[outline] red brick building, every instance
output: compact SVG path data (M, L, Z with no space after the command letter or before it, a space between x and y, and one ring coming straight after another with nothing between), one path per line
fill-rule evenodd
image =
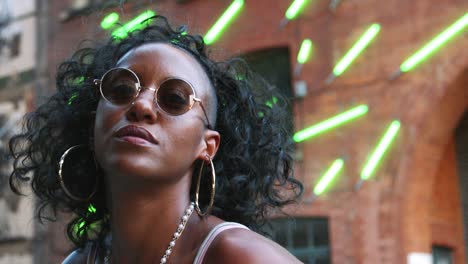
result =
M385 1L367 0L325 0L309 1L297 18L279 27L291 0L258 0L246 1L241 11L222 35L212 46L213 54L220 58L232 55L243 55L269 76L281 76L278 82L286 82L286 94L293 95L296 81L305 81L308 93L301 99L292 99L294 131L298 131L361 104L368 105L368 113L355 120L297 144L296 177L303 180L306 190L303 203L287 210L299 218L296 228L311 229L307 221L319 220L318 227L310 236L318 235L327 237L298 242L298 232L288 232L287 246L305 256L320 246L314 242L325 244L323 259L316 258L315 263L379 263L386 264L409 263L430 263L433 255L435 260L450 255L453 263L465 263L468 237L468 90L468 27L414 69L394 79L389 78L399 69L402 62L438 34L467 13L468 3L463 0L389 0ZM99 38L109 34L98 26L104 16L113 11L120 12L120 22L124 23L148 8L172 18L176 22L188 24L190 33L205 34L232 1L169 0L153 1L129 1L121 8L114 5L104 9L105 1L66 1L50 0L49 11L47 54L50 76L54 76L55 65L72 54L81 40ZM356 189L363 166L392 120L400 120L400 131L372 177ZM329 85L324 84L334 66L372 23L380 23L381 31L349 68ZM310 202L314 185L333 161L341 156L345 162L343 170L327 192ZM299 74L295 74L297 65L296 58L301 42L308 37L313 41L313 52L308 62L304 64ZM51 254L60 259L65 252L62 241L63 229L50 229L55 235L48 245ZM280 67L265 67L266 58L274 58ZM89 5L71 7L78 2L85 2ZM88 13L86 7L96 8L97 12ZM336 8L330 9L330 4L336 4Z

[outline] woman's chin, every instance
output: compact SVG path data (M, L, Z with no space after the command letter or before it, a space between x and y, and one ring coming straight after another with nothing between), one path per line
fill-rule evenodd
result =
M154 162L145 161L141 159L131 160L125 159L123 160L117 160L111 161L105 166L104 170L109 177L110 180L114 179L115 180L118 178L125 181L133 180L138 181L142 180L146 181L151 180L163 180L156 176L162 174L158 172L157 163L153 161Z

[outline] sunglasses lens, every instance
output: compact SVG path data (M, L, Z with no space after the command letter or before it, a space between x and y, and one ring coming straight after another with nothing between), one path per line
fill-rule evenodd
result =
M183 114L189 110L191 106L191 102L193 95L193 90L190 85L186 82L182 80L178 79L170 79L163 82L157 92L157 102L160 107L166 112L172 115L179 115Z
M124 69L117 68L110 71L105 74L102 80L101 88L103 97L112 103L116 105L123 105L128 104L137 96L138 92L138 79L131 71Z

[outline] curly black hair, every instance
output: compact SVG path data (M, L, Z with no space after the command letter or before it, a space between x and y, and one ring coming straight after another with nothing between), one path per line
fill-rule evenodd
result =
M289 131L288 100L262 78L252 72L243 60L234 58L221 62L215 62L208 57L206 46L201 36L187 34L184 27L173 28L164 16L154 16L144 29L132 32L124 39L112 38L105 43L79 49L72 57L59 65L56 80L57 92L34 111L25 116L23 131L10 139L10 151L14 159L14 168L10 176L10 186L14 192L21 194L21 183L30 183L39 201L37 216L41 222L45 219L54 220L58 211L73 212L75 217L67 224L67 235L76 247L83 247L86 242L97 239L101 242L110 229L109 211L105 199L105 187L102 183L91 200L81 202L69 198L61 188L58 176L58 163L62 154L73 145L84 144L92 150L94 116L100 96L95 92L94 79L98 79L109 69L115 66L119 59L130 50L145 43L168 43L189 52L203 67L212 85L217 101L216 114L209 117L218 116L213 128L221 134L220 148L213 161L217 175L215 201L211 214L225 220L239 222L258 232L266 222L271 211L298 200L303 192L303 185L293 177L292 136ZM75 162L72 178L79 179L90 173L84 169L91 165L79 160ZM96 170L93 176L102 178L102 171ZM267 102L276 97L274 105ZM209 175L202 179L210 179Z

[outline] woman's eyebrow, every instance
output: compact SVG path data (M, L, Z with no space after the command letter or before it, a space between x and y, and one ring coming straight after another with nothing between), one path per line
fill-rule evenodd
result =
M159 85L163 82L168 79L180 79L187 82L194 88L195 94L199 97L202 92L194 83L194 81L191 81L188 77L172 73L165 71L157 71L151 70L146 67L141 68L136 66L142 64L137 61L132 63L121 59L114 67L129 69L135 73L140 81L142 83L142 74L148 74L152 76L152 78L156 80L156 84ZM157 75L163 75L158 77Z

